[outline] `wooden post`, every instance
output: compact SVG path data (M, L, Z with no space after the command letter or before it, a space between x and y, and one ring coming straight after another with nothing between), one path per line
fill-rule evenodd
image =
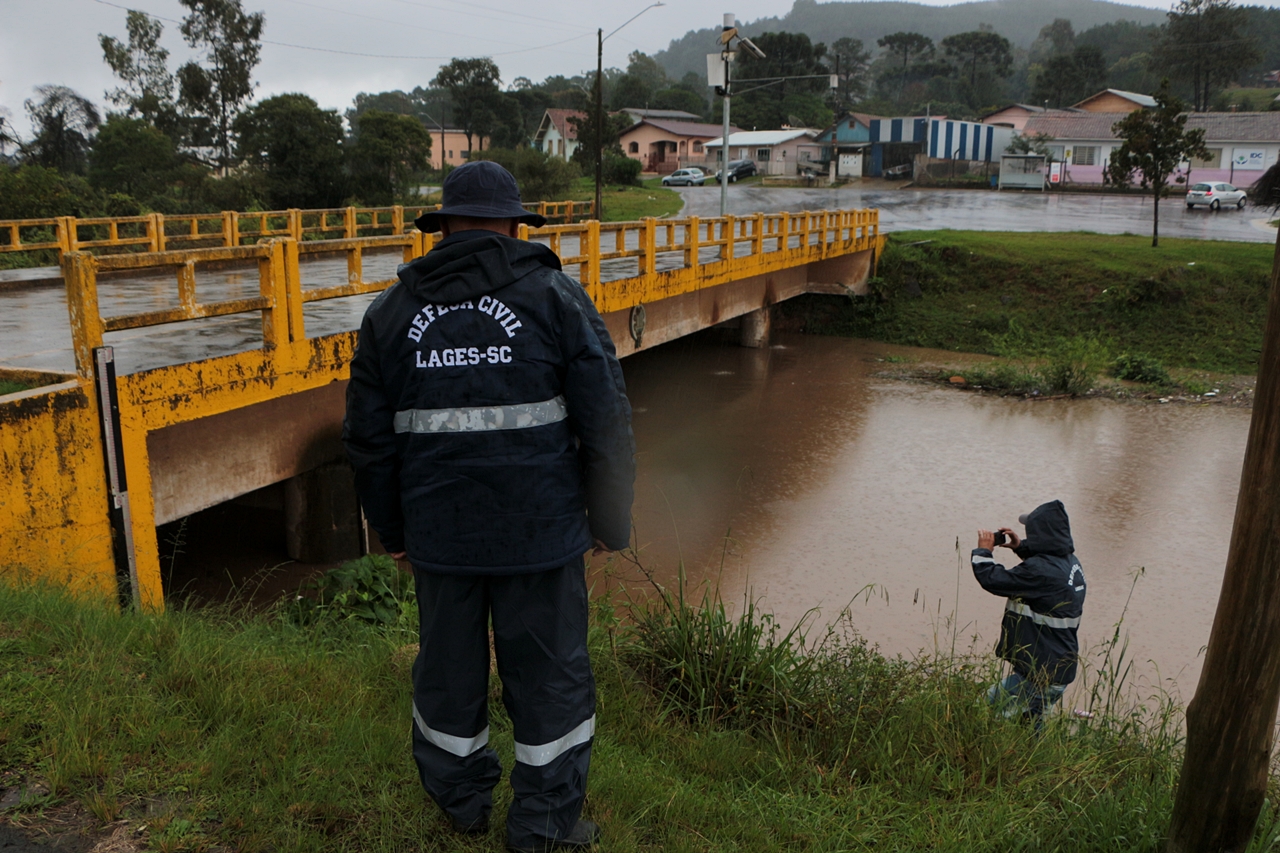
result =
M1280 237L1278 233L1255 397L1227 563L1205 659L1196 693L1187 710L1187 744L1171 822L1167 853L1222 853L1245 850L1251 838L1267 792L1268 769L1280 695Z

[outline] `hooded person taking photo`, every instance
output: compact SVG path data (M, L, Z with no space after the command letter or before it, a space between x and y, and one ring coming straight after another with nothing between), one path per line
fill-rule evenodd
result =
M988 690L988 701L1007 717L1022 717L1041 729L1044 715L1060 700L1066 688L1076 677L1079 649L1077 633L1087 588L1079 559L1075 556L1068 516L1062 503L1058 500L1043 504L1018 519L1025 527L1025 538L1006 526L997 531L981 530L971 559L974 576L985 591L1007 598L996 654L1012 665L1012 673ZM1023 562L1009 569L994 560L992 549L998 545L1012 550Z

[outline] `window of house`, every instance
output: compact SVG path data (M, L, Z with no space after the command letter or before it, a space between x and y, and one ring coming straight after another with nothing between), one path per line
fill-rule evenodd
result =
M694 141L692 149L694 153L703 153L703 143L700 141Z
M1094 146L1076 146L1073 152L1073 163L1076 165L1092 166L1097 164L1098 147Z
M468 159L470 155L470 150L463 150L459 152L462 159Z
M758 148L756 151L756 160L764 162L769 160L770 154L770 148Z
M448 150L448 156L451 160L453 158L454 154L452 150Z
M1058 162L1063 162L1065 155L1065 147L1061 145L1050 145L1048 147L1049 157L1051 161Z
M1223 149L1219 148L1211 148L1207 150L1211 153L1209 158L1204 160L1194 158L1190 161L1192 168L1201 168L1216 169L1221 168L1221 162Z
M629 142L629 153L639 153L639 143L635 141Z

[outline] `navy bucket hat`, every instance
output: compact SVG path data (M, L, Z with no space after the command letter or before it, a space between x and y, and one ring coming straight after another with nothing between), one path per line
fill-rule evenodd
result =
M442 191L443 203L441 209L425 213L414 221L417 228L424 233L441 231L441 217L450 216L502 219L514 219L534 227L540 227L546 224L546 217L525 210L522 206L518 186L510 172L496 162L480 160L466 163L452 170L443 182Z

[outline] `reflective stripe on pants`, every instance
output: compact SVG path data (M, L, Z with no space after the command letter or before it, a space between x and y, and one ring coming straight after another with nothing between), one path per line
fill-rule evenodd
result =
M584 797L594 727L595 687L586 648L587 594L583 563L580 559L560 568L531 574L504 576L459 576L415 572L420 618L420 651L414 666L414 754L425 790L449 814L466 825L490 813L493 789L502 773L497 754L488 744L489 622L491 618L504 703L513 723L516 758L510 777L514 795L507 822L509 843L530 848L569 834L578 819Z

